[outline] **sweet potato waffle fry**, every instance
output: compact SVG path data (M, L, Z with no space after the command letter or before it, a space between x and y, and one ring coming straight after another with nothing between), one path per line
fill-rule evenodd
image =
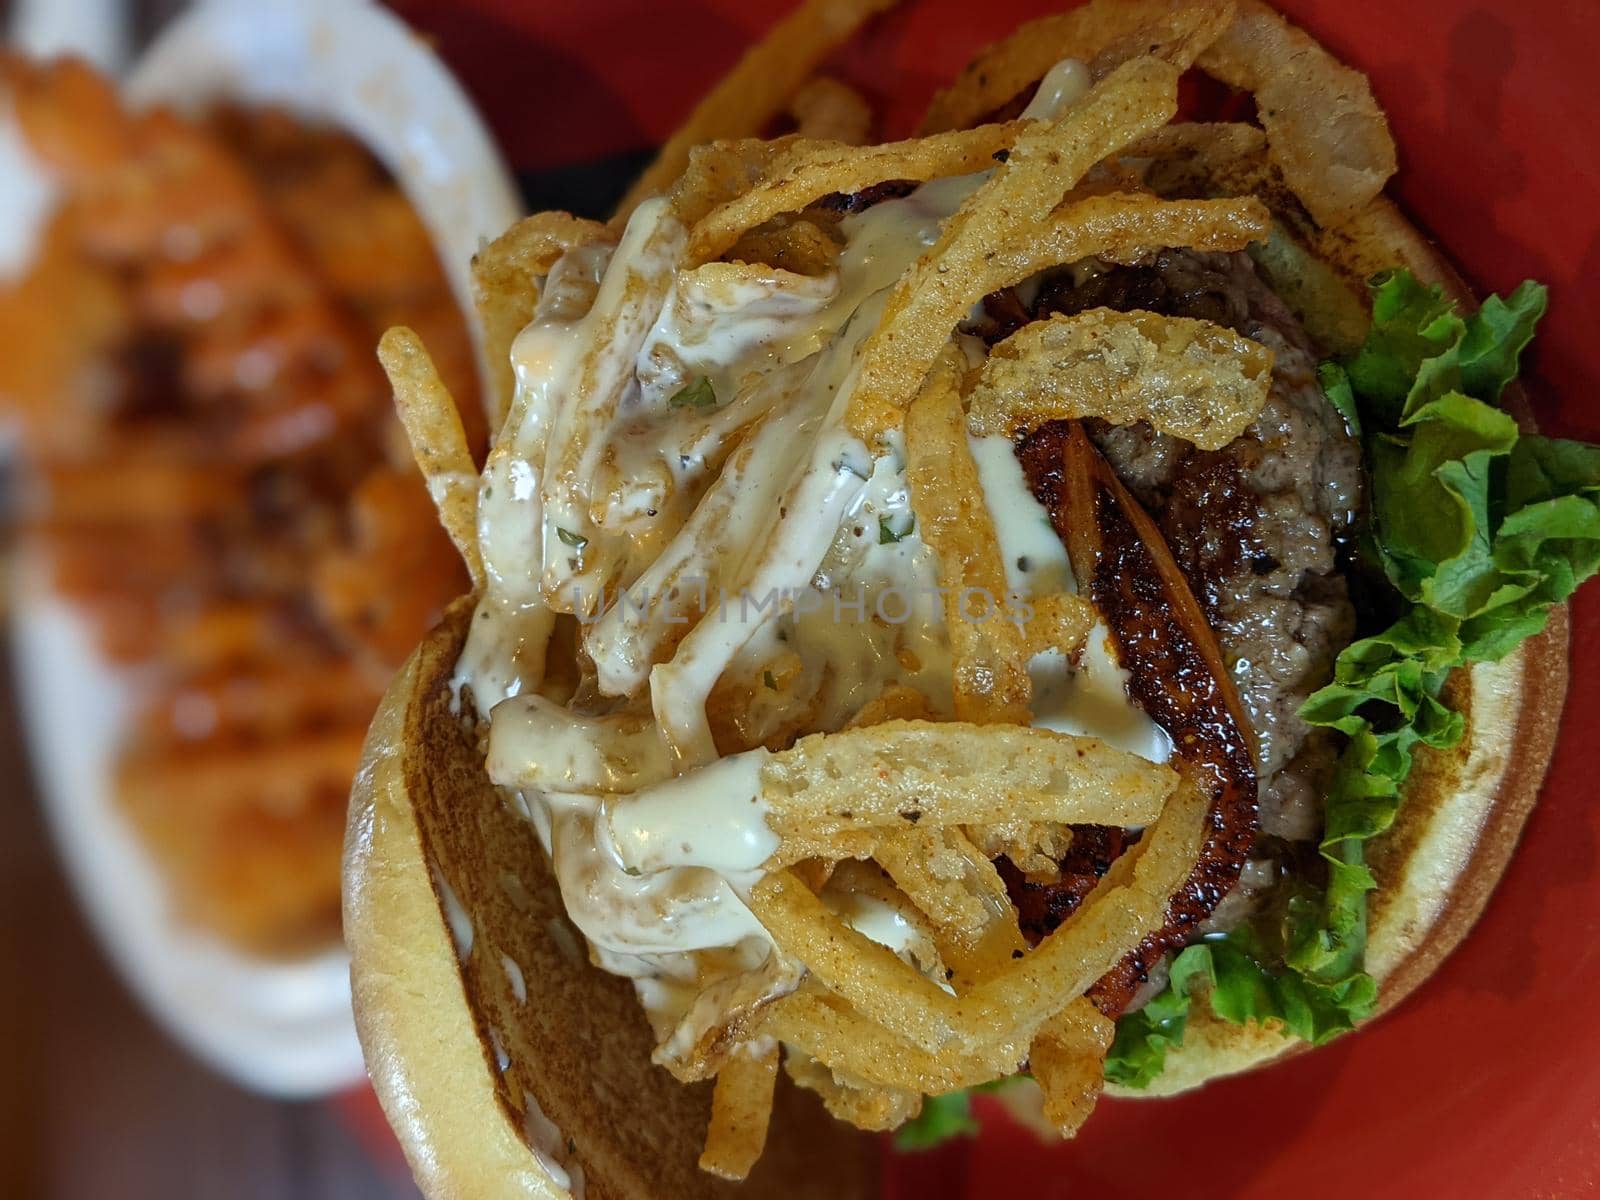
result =
M420 219L367 152L344 135L310 128L280 112L224 109L201 121L125 112L110 85L76 62L39 66L8 57L0 66L32 150L59 174L63 198L32 271L0 296L0 397L22 424L36 484L23 535L45 562L55 591L89 617L102 650L137 678L140 704L117 773L121 801L168 876L179 912L250 949L281 953L337 936L339 853L346 793L382 682L466 580L456 556L436 526L424 482L403 458L373 345L383 327L402 322L422 331L446 386L464 401L454 424L460 454L483 443L471 346Z

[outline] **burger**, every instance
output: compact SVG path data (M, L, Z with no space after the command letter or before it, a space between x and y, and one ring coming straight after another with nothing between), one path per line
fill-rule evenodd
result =
M917 137L862 143L861 97L812 73L831 48L882 5L816 2L788 17L701 105L609 225L542 213L484 249L475 265L486 337L505 370L493 446L480 469L417 338L392 329L381 348L418 461L474 583L395 679L370 732L346 836L345 911L358 1023L375 1087L429 1195L711 1195L736 1178L757 1194L837 1196L873 1190L872 1129L920 1146L968 1126L967 1092L992 1087L1063 1137L1077 1132L1101 1094L1169 1094L1321 1044L1375 1017L1423 981L1469 930L1510 856L1549 759L1565 687L1565 599L1600 563L1600 450L1536 434L1515 376L1546 299L1535 283L1477 304L1441 255L1382 194L1396 150L1365 79L1255 0L1103 0L1031 23L985 51L932 103Z

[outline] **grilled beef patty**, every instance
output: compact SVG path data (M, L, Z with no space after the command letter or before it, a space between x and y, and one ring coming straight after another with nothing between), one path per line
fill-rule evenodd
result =
M1331 677L1334 658L1354 634L1355 614L1335 554L1362 501L1360 448L1315 381L1316 353L1296 319L1259 277L1247 255L1167 251L1130 266L1081 263L1045 279L1029 305L1015 291L990 297L979 334L994 342L1034 319L1098 307L1145 310L1215 321L1267 345L1276 354L1271 392L1258 418L1229 447L1208 452L1139 424L1122 428L1086 421L1087 430L1116 473L1156 522L1216 636L1254 732L1259 770L1259 831L1263 836L1238 885L1222 898L1210 888L1205 914L1185 910L1186 920L1154 939L1132 966L1100 984L1109 1011L1119 1011L1139 983L1160 984L1159 951L1207 930L1231 928L1245 918L1276 877L1278 860L1297 857L1320 835L1322 803L1339 747L1333 734L1307 726L1297 713L1302 701ZM1002 867L1026 931L1038 937L1065 919L1115 855L1102 841L1121 832L1086 828L1076 832L1089 854L1068 854L1055 881L1030 880ZM1025 470L1047 507L1062 431L1046 426L1018 443ZM1238 878L1239 857L1229 854L1229 878ZM1221 830L1217 845L1236 846Z
M1155 519L1221 643L1257 738L1262 834L1295 842L1317 837L1321 826L1321 802L1337 750L1331 734L1307 726L1297 713L1304 698L1331 678L1333 659L1353 636L1355 617L1344 578L1335 565L1336 548L1363 501L1360 447L1316 382L1317 355L1296 318L1258 275L1248 255L1172 250L1128 266L1082 263L1046 278L1030 306L1011 293L990 298L983 336L996 341L1032 319L1102 307L1212 320L1264 344L1275 353L1272 387L1264 409L1239 438L1219 451L1203 451L1141 423L1120 428L1090 421L1089 432L1118 475Z

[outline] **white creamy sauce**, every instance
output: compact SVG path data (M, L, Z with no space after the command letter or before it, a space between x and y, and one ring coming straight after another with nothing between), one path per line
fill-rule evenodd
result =
M861 893L829 893L831 909L857 932L899 955L909 957L917 944L924 939L922 934L905 915L878 897Z
M777 845L760 788L765 741L839 727L892 684L916 689L936 714L951 712L951 659L934 554L915 525L901 444L893 436L876 456L842 427L862 341L876 327L890 287L938 237L942 223L988 176L937 181L840 221L846 241L834 271L817 278L719 263L683 269L683 233L661 203L637 211L613 256L607 246L569 253L553 269L532 322L513 346L518 394L480 482L479 529L488 582L456 675L489 721L489 776L524 800L552 862L568 914L598 965L633 980L660 1039L681 1043L734 975L789 989L798 979L744 902ZM1154 760L1170 756L1167 739L1127 698L1124 675L1099 627L1075 665L1057 651L1032 662L1037 724L1097 736ZM1031 599L1074 588L1067 557L1006 438L971 441L1012 591ZM915 924L880 900L854 895L834 900L852 926L943 980L936 951ZM544 653L558 611L577 614L583 659L594 667L575 698L544 685ZM1069 61L1050 71L1027 115L1056 116L1087 88L1087 69ZM758 748L721 756L730 743Z
M791 331L783 352L792 358L822 350L841 329L851 335L853 346L870 333L876 322L876 311L858 312L869 298L887 292L914 261L937 241L943 223L988 177L987 173L930 181L903 198L886 201L841 220L840 228L848 240L839 258L839 294L810 326ZM845 329L859 323L865 327Z
M674 395L700 377L709 378L716 396L729 399L753 376L758 378L786 362L786 339L796 326L810 326L840 291L839 274L809 277L774 268L751 269L739 264L714 262L678 274L659 317L638 355L635 374L640 386L639 407L648 410L669 406Z
M674 978L664 972L653 975L635 975L632 980L640 1004L650 1020L658 1043L669 1037L678 1025L681 1017L689 1011L697 994L694 979L684 980ZM684 956L684 961L689 961L688 956Z
M464 963L470 956L474 941L474 930L469 915L443 874L435 868L431 873L437 894L440 898L457 956Z
M942 989L953 995L954 991L947 979L941 954L926 930L893 905L876 896L860 892L839 891L829 888L824 891L823 898L831 910L856 932L889 949L909 965L920 971Z
M571 342L582 351L549 377L548 387L561 396L550 420L542 477L542 590L554 608L571 612L578 596L596 597L608 581L600 544L602 514L587 488L599 473L626 395L637 390L636 358L669 293L687 234L664 197L642 203L630 220L588 312L580 320Z
M494 1052L496 1067L502 1073L509 1068L511 1059L497 1028L490 1027L489 1032L491 1047Z
M731 674L754 678L769 669L763 664L786 663L789 673L753 690L740 722L746 739L761 742L780 731L798 709L809 713L807 729L837 730L889 685L908 686L924 694L933 710L948 716L952 706L952 668L947 627L941 619L936 555L916 531L898 439L892 439L888 451L877 459L855 507L837 527L810 585L781 616L760 628L729 665Z
M1008 588L1025 597L1034 598L1060 592L1075 592L1076 586L1064 544L1055 531L1046 508L1033 496L1010 439L1000 435L969 439L1004 565Z
M584 1192L581 1171L575 1163L570 1169L563 1163L570 1153L568 1141L559 1128L546 1116L533 1095L524 1088L522 1095L524 1109L523 1120L524 1138L539 1164L546 1172L556 1187L568 1191L575 1200L582 1200Z
M804 977L804 967L780 954L768 942L749 939L736 946L703 955L703 967L697 980L679 975L635 984L658 1036L658 1061L684 1060L735 1010L751 1011L766 1002L793 991Z
M1035 725L1063 732L1097 737L1114 746L1160 763L1169 760L1172 748L1167 735L1129 698L1126 671L1120 666L1105 626L1096 622L1075 665L1060 651L1043 652L1030 663ZM1065 547L1053 528L1047 511L1032 494L1009 439L999 436L969 439L1005 565L1008 587L1025 597L1036 598L1060 591L1076 592L1076 584Z
M1155 762L1167 762L1172 753L1172 742L1165 732L1129 699L1126 686L1127 673L1118 663L1106 627L1097 621L1088 636L1075 669L1060 651L1047 651L1033 658L1029 668L1034 690L1032 705L1035 725L1066 733L1095 736L1116 747Z
M792 475L742 567L718 597L717 611L696 625L672 660L651 671L651 695L656 718L681 770L691 769L717 757L706 708L713 686L722 678L736 655L762 627L790 608L805 594L842 521L849 517L865 489L873 461L860 442L840 428L825 429Z
M650 875L677 867L696 866L709 868L731 879L756 871L778 848L779 840L766 823L767 807L762 797L761 770L771 755L761 748L721 759L684 775L614 801L608 811L610 839L626 869Z
M871 478L878 468L867 448L842 428L842 415L853 385L855 352L876 324L889 288L937 237L942 223L982 181L981 175L936 181L903 199L885 202L840 222L848 241L839 259L838 296L774 352L780 358L813 353L817 363L804 388L813 405L826 405L826 414L814 441L797 440L791 459L794 465L780 494L761 503L737 503L736 520L758 531L751 542L763 550L725 581L734 603L720 605L713 619L703 620L687 637L672 660L652 669L649 687L656 716L682 769L711 760L716 750L704 710L712 688L754 638L811 591L813 579L843 526L862 519L875 534L877 513L862 513ZM864 591L875 596L895 581L861 575L833 580L857 597ZM855 623L862 629L878 614L869 609L868 620ZM847 664L849 656L839 655L832 663Z
M646 717L621 715L596 717L582 715L535 692L508 699L497 707L491 721L486 765L491 778L505 786L545 792L630 792L671 775L667 755L653 724Z
M746 907L730 879L702 866L679 867L648 874L631 871L623 862L603 821L599 797L553 796L547 799L553 811L550 849L558 884L570 918L596 951L621 957L608 968L629 976L649 975L668 967L657 956L678 956L687 952L735 945L747 938L768 939L765 930ZM753 874L734 878L747 886L754 882Z
M527 1000L527 990L525 978L520 966L509 954L501 953L501 964L514 997L519 1004L525 1004Z
M749 508L766 508L775 498L796 440L805 437L817 419L798 404L787 404L763 417L730 457L723 470L679 532L644 573L616 595L613 604L586 634L586 648L594 662L600 688L611 695L633 695L645 685L662 644L670 637L681 636L690 621L729 584L725 563L742 561L760 530L745 514Z
M547 830L548 820L540 817L544 810L531 805L524 790L520 788L503 787L504 797L509 807L524 819L538 825L541 830ZM541 838L548 840L547 833L541 833Z
M468 687L481 717L488 717L497 703L538 685L544 674L545 651L556 615L545 602L533 564L542 560L543 508L540 481L550 419L581 348L572 308L593 298L592 275L599 261L593 253L581 252L565 255L552 272L531 323L516 337L511 352L517 395L506 421L506 430L491 449L479 485L477 536L487 581L453 680L453 692Z
M1086 94L1094 82L1088 67L1083 61L1069 58L1061 61L1051 68L1041 81L1035 94L1021 114L1023 119L1050 120L1057 118Z

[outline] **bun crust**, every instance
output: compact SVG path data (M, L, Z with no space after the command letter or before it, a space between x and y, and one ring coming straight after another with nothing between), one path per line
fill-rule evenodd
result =
M358 1030L377 1094L423 1191L432 1198L523 1197L552 1200L578 1195L635 1200L785 1196L800 1200L866 1197L876 1193L877 1158L874 1140L830 1119L813 1097L781 1083L769 1146L751 1179L735 1188L697 1170L709 1107L710 1086L685 1087L651 1062L652 1036L629 982L590 966L530 821L489 782L474 730L452 704L451 679L474 605L468 596L457 601L391 685L372 727L352 796L346 847L344 917Z

